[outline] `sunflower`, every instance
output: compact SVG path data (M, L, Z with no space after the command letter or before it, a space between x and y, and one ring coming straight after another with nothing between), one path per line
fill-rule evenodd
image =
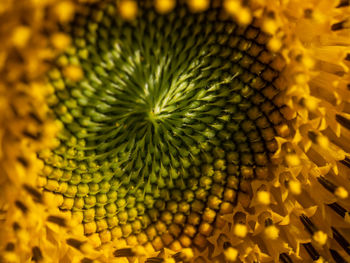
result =
M55 0L27 1L5 0L0 3L0 143L0 262L126 262L286 262L350 262L349 197L350 139L350 2L346 0L279 0L139 0Z

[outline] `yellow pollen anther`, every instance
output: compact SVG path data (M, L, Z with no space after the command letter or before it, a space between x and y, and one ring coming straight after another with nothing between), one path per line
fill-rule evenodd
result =
M242 25L248 25L252 20L252 16L250 10L247 8L241 8L239 14L236 18L238 23Z
M237 224L235 224L234 229L233 231L236 236L243 238L247 235L247 226L239 223Z
M121 15L124 19L131 20L135 18L137 14L138 8L137 4L135 1L131 0L124 0L120 2L119 6L119 10Z
M300 161L299 157L295 154L288 154L285 156L285 160L288 166L292 166L291 167L300 165Z
M278 38L274 37L270 39L267 46L268 46L269 50L274 51L272 52L276 52L280 50L282 46L282 41Z
M328 148L329 146L329 139L326 137L322 135L318 135L320 136L317 136L316 140L317 144L321 146L323 148Z
M304 99L302 100L302 104L310 111L315 111L318 107L318 103L315 99L309 98Z
M71 42L71 38L67 35L63 33L55 33L51 38L52 43L54 47L60 50L62 50L68 47Z
M162 14L164 14L170 12L175 6L176 2L173 0L155 0L155 7L158 12Z
M309 69L313 68L315 63L313 59L311 57L307 56L303 56L302 60L302 64L308 69Z
M17 27L16 27L12 34L12 41L15 47L23 48L28 42L31 34L31 29L25 26L19 26Z
M299 181L293 180L288 182L288 187L290 192L295 195L299 195L301 192L301 185Z
M65 76L66 77L71 80L74 81L78 81L82 79L83 77L83 73L82 69L78 66L72 65L68 65L70 66L65 67L63 72Z
M278 26L276 22L274 21L276 20L270 19L266 19L263 24L263 27L262 28L265 32L270 34L273 35L275 34L278 28Z
M343 187L341 186L337 188L334 193L336 196L342 199L346 199L348 196L348 191Z
M313 234L313 239L318 243L321 245L324 245L326 243L327 239L327 234L322 231L318 231Z
M279 230L276 226L272 225L271 225L267 227L266 227L264 231L265 236L269 239L275 240L276 239L279 237Z
M224 251L224 255L226 260L229 261L235 261L237 259L238 253L238 251L234 248L230 247L225 250Z
M312 16L314 21L317 23L324 23L327 18L325 14L323 12L316 10L313 12L313 16Z
M265 205L269 205L270 203L270 193L266 191L258 191L257 194L257 201L261 204Z
M234 0L226 0L224 3L224 8L228 14L232 15L237 21L239 24L244 25L251 23L252 19L251 10L245 7L242 7L240 1Z
M308 79L308 76L306 74L302 73L298 73L295 77L295 80L297 84L302 85L306 83L307 83Z
M73 18L74 10L74 4L68 1L63 1L56 5L54 10L56 15L61 22L66 22L72 19Z
M209 7L210 1L208 0L189 0L187 1L189 8L190 8L192 12L200 12L204 11Z
M239 1L235 0L225 0L224 3L224 9L230 14L236 14L237 11L235 11L241 7L241 6Z

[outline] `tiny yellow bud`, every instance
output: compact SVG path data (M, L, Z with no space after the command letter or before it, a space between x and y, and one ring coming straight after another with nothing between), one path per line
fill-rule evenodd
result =
M74 14L74 5L72 2L68 1L62 1L56 5L54 10L56 15L61 22L66 22L72 19Z
M318 103L315 99L309 98L304 99L302 100L302 104L310 111L315 111L318 107Z
M131 235L127 237L126 240L128 245L133 247L137 245L138 244L137 237L133 235Z
M72 198L64 198L63 202L60 207L60 208L68 210L72 209L72 208L74 204L74 199Z
M161 250L164 246L164 245L160 237L158 235L152 242L152 244L155 250Z
M275 34L278 28L278 26L275 20L271 19L266 19L263 24L263 27L262 28L265 32L270 34L273 35Z
M42 176L38 176L36 182L37 186L40 188L44 187L47 183L47 178Z
M268 239L270 239L274 240L278 238L279 234L279 229L275 226L273 225L269 225L271 226L266 227L264 231L265 235Z
M307 83L308 79L308 78L307 74L302 73L298 73L295 77L295 80L297 84L302 85Z
M275 37L274 37L269 40L268 45L269 50L274 51L272 52L277 52L281 49L282 45L282 43L280 39Z
M209 7L210 1L208 0L188 0L188 5L191 10L191 11L196 12L200 12L204 11Z
M29 27L25 26L19 26L15 28L12 34L12 39L13 45L19 48L23 48L27 44L29 40L31 35L31 31Z
M73 213L72 216L71 221L70 219L69 224L71 227L75 227L75 228L79 226L79 227L82 226L81 223L83 221L84 217L83 213L81 211L77 211Z
M141 232L141 234L140 232L137 236L138 242L140 244L145 244L148 240L147 235Z
M234 248L231 247L227 248L224 252L225 259L228 261L234 261L236 260L238 255L238 251Z
M309 69L313 68L315 63L313 59L311 57L307 56L303 56L302 60L302 64L307 68Z
M111 241L112 237L111 232L106 230L105 230L101 232L100 231L99 235L101 242L102 243L106 243L110 241Z
M114 227L111 231L111 235L112 233L113 238L117 239L121 238L123 234L122 235L122 231L120 227L118 226Z
M170 249L174 251L181 251L182 247L181 243L179 241L175 240L170 246Z
M234 17L236 17L235 18L239 24L244 25L250 24L252 20L252 16L250 11L248 8L242 7L240 1L236 0L225 0L224 4L224 8L226 12Z
M73 81L78 81L82 79L83 77L83 70L78 66L70 65L66 67L65 66L63 73L65 77Z
M205 236L208 236L212 233L213 229L212 225L208 223L204 222L199 226L199 232Z
M242 25L248 25L252 20L252 16L250 10L247 8L241 8L238 15L236 17L238 23Z
M58 181L49 179L47 182L46 186L45 184L45 189L46 189L53 192L53 191L57 191L59 187Z
M300 165L300 161L299 157L295 154L288 154L285 156L285 160L287 164L287 165L292 167L294 166L298 166Z
M299 195L301 192L301 185L299 181L293 180L288 182L288 187L290 192L295 195Z
M226 11L227 12L232 15L232 14L236 14L237 10L240 9L241 6L239 1L235 0L225 0L224 3L224 8Z
M235 224L234 229L233 231L236 236L243 238L247 235L247 229L246 225L245 225L238 223L239 224Z
M119 10L121 15L124 19L131 20L135 18L137 14L138 8L136 1L130 0L124 0L120 2L119 6Z
M320 135L318 136L317 136L316 140L317 144L323 148L327 149L329 145L329 140L326 136Z
M327 239L327 234L321 231L318 231L313 234L313 239L318 243L321 245L324 245L326 243Z
M92 222L85 223L84 226L84 233L87 234L91 234L96 232L97 228L96 224L93 220Z
M257 194L257 201L261 204L265 205L269 205L270 203L270 193L266 191L258 191Z
M184 234L180 236L179 241L180 241L182 246L185 247L189 247L192 243L192 239L188 236Z
M51 39L53 46L57 49L62 50L66 48L70 44L71 40L69 36L63 33L56 33L52 35Z
M341 186L337 188L334 193L336 196L342 199L346 199L348 196L348 191L343 187Z
M155 0L155 7L156 9L159 13L164 14L170 12L174 8L176 3L175 0Z

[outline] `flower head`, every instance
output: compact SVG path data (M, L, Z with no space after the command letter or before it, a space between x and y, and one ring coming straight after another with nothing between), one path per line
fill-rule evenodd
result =
M3 44L0 50L0 103L3 113L0 117L0 193L0 226L0 262L151 262L265 262L324 261L345 262L349 260L348 171L350 166L348 138L350 126L349 103L349 1L242 1L238 0L138 1L131 0L109 1L68 1L29 1L16 4L13 0L0 4L0 34Z

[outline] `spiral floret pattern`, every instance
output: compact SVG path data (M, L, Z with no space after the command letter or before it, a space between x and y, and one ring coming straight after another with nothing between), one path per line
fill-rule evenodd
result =
M248 26L239 26L219 8L210 8L207 12L191 13L186 6L178 5L170 14L158 14L152 7L145 4L140 6L137 18L131 21L120 18L114 4L101 4L82 9L68 30L73 40L71 48L57 59L56 66L49 74L49 80L55 91L48 100L54 116L61 124L62 129L58 137L59 145L54 151L43 151L39 156L46 163L41 175L46 178L45 190L63 196L60 209L69 211L83 223L85 235L98 234L103 243L115 239L123 239L130 245L151 243L156 251L168 246L175 250L189 246L205 247L208 238L221 223L216 216L233 213L241 191L240 185L242 181L267 178L269 174L270 157L278 148L274 137L283 135L284 123L282 97L283 87L279 76L284 64L280 55L272 53L265 47L269 37L259 29L258 24L254 22ZM68 67L81 67L84 77L80 79L69 78L65 71Z

